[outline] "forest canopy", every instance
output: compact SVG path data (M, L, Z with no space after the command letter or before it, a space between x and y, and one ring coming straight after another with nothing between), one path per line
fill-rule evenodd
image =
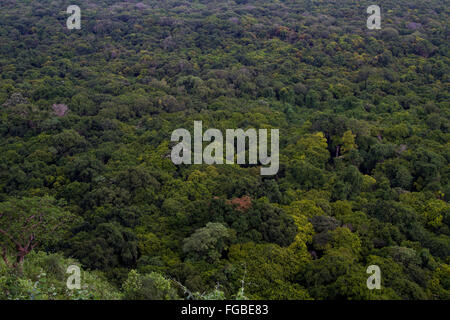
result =
M82 13L81 30L68 30L66 8L73 3L65 0L16 1L2 0L0 8L0 299L450 299L450 93L449 6L445 1L386 0L379 3L382 13L381 30L367 30L367 8L373 1L252 0L218 1L201 0L77 1ZM172 131L178 128L192 130L194 121L202 121L205 128L280 129L280 167L275 176L261 176L258 167L247 165L175 165L170 158ZM82 268L81 289L66 289L66 267L76 265ZM378 265L382 273L381 290L367 290L368 265Z

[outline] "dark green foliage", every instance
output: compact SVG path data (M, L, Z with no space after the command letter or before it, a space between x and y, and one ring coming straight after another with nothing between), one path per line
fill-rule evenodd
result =
M0 263L0 298L28 299L41 268L49 276L38 284L41 299L51 298L53 285L57 286L56 298L175 299L191 292L211 292L204 295L192 293L190 298L323 299L450 299L450 257L449 82L448 9L444 1L387 0L382 2L382 30L368 30L366 24L368 1L315 1L261 0L243 1L77 0L82 12L82 30L66 30L66 0L0 1L0 208L19 224L38 211L64 222L63 217L74 217L73 222L54 234L44 233L44 240L25 257L23 275ZM203 127L221 129L275 128L280 130L280 169L275 176L262 177L256 165L174 165L170 159L172 131L182 127L192 131L194 120L203 120ZM64 290L64 267L72 257L96 275L91 282L98 285L72 295ZM373 263L382 269L382 290L368 291L366 268ZM0 234L0 247L7 247L6 259L15 259L13 243ZM108 296L103 276L121 290Z

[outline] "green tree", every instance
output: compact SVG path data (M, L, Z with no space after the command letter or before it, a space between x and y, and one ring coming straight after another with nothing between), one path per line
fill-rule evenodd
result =
M41 198L37 197L17 199L10 199L6 202L0 203L0 234L2 254L3 259L6 265L15 268L21 268L25 258L37 245L46 246L54 245L63 238L74 220L74 215L60 207L54 198L47 196ZM14 261L10 262L8 257L13 256Z
M161 274L154 272L147 274L140 274L135 270L131 270L122 286L123 292L123 299L130 300L174 300L179 299L175 288L173 288L171 281L165 278Z
M189 237L184 240L183 251L196 259L206 259L210 261L217 261L225 248L226 250L235 236L235 232L233 230L229 229L220 223L210 223L212 222L206 224L206 226L197 230Z

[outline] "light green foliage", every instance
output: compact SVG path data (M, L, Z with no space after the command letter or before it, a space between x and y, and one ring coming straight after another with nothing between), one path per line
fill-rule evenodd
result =
M342 137L342 146L341 150L343 154L346 154L352 150L357 149L357 144L356 146L355 139L356 135L353 134L351 130L345 131Z
M21 274L16 271L6 267L3 263L0 263L0 299L24 300L95 300L99 299L106 300L111 300L120 299L121 295L116 288L107 282L104 276L99 272L91 272L82 270L81 275L81 289L68 289L66 283L70 274L66 273L67 267L71 265L79 265L78 262L72 259L67 259L58 254L50 254L40 251L31 253L27 256L23 264L23 270Z
M161 274L154 272L142 275L132 269L122 287L123 291L123 299L130 300L171 300L178 299L176 291L172 286L171 281L164 278Z
M297 284L293 284L290 280L294 277L299 270L301 264L307 259L289 248L284 248L271 244L265 245L261 244L248 243L241 245L233 245L230 249L229 257L235 266L245 266L248 275L246 292L251 299L266 297L270 299L308 299L309 295L306 290Z

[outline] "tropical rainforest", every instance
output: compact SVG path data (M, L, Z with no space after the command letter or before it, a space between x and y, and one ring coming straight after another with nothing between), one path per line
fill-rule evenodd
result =
M363 300L367 299L450 300L450 89L449 6L445 0L386 0L380 1L320 0L130 0L126 1L104 0L1 0L0 13L0 299L339 299ZM205 128L280 129L280 168L275 176L261 176L259 165L175 165L170 159L172 131L180 127L192 130L194 121L202 121ZM367 29L367 7L376 3L381 9L381 29ZM68 5L78 5L81 10L81 30L66 27ZM369 290L367 267L375 264L381 271L381 289ZM81 287L69 290L67 268L73 264L81 269Z

